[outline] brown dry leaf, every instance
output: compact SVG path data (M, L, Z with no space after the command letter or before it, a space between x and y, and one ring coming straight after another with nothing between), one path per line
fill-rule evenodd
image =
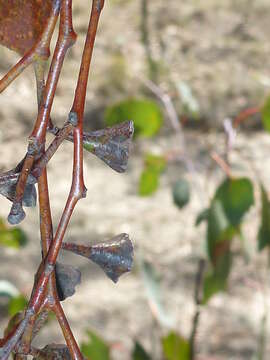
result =
M32 48L40 37L47 23L53 8L53 4L54 0L49 0L45 1L41 0L0 0L0 44L23 55Z

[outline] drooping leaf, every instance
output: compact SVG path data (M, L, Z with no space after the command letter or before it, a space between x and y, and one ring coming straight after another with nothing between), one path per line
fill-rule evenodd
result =
M246 178L242 178L230 179L227 178L220 186L217 190L215 195L215 199L217 199L221 202L225 212L226 216L231 224L236 227L239 226L245 214L254 203L253 185L250 180Z
M146 292L146 295L152 312L156 319L164 326L169 328L174 326L174 319L167 312L164 307L160 285L160 278L152 264L142 259L140 262L140 268L143 281Z
M265 101L262 108L261 112L262 116L262 122L265 130L269 132L270 132L270 96L268 96Z
M232 264L232 254L230 248L230 243L226 240L222 243L220 243L222 250L220 255L216 257L215 263L205 276L203 284L203 299L202 304L206 304L212 296L219 292L226 291L227 287L227 283Z
M162 339L162 342L163 352L166 360L189 360L190 358L190 351L189 342L184 338L178 334L174 332L170 332L167 336Z
M141 174L139 182L139 195L142 196L148 196L152 194L158 189L160 173L150 168L145 170L141 173Z
M53 7L53 0L44 1L36 0L0 0L0 44L23 55L32 48L40 37L47 23Z
M195 226L199 226L203 221L207 221L209 216L209 208L205 208L207 209L204 209L198 214L196 219Z
M58 294L60 301L62 301L71 296L74 295L76 286L81 283L81 274L79 270L70 265L68 265L57 262L56 265L55 269L56 277L56 283Z
M104 340L92 331L88 329L87 333L88 337L88 341L87 342L83 342L81 346L81 350L84 356L92 360L110 360L110 349L108 345Z
M72 359L71 355L67 346L63 344L49 344L39 351L39 353L32 359L35 360L72 360Z
M148 100L133 99L129 99L116 104L113 106L108 108L105 114L105 119L106 125L111 126L124 121L130 120L134 121L135 135L140 135L146 137L150 137L156 134L159 130L163 122L163 116L160 108L155 102Z
M214 199L211 204L211 206L209 210L207 232L207 243L208 255L214 265L215 264L217 256L223 255L216 252L217 247L225 242L230 242L236 231L234 227L230 223L227 218L223 207L221 201Z
M132 354L132 360L151 360L151 358L150 356L145 350L140 343L136 341L135 344Z
M133 246L128 234L123 233L116 236L109 241L105 243L89 246L80 245L72 243L62 243L62 249L72 252L87 258L99 265L105 273L110 279L116 283L121 275L127 272L131 271L133 260Z
M240 233L240 227L244 216L254 202L253 189L252 183L247 178L241 178L237 179L226 179L218 188L207 213L207 247L209 259L211 260L211 271L205 276L204 283L204 297L203 301L206 302L217 292L226 290L228 277L230 272L232 260L231 247L231 242L234 236Z
M264 249L265 247L270 246L270 204L266 191L263 186L262 184L261 187L261 201L262 205L261 212L261 222L258 234L258 247L260 251Z
M18 295L18 296L11 298L8 305L8 312L10 316L14 316L17 313L25 309L26 306L28 302L26 298L22 295Z
M174 203L177 207L181 209L186 205L187 205L190 199L190 190L189 183L184 179L180 179L174 184L173 189L173 199Z
M83 142L83 147L88 151L96 155L113 169L116 171L121 173L126 171L128 160L131 142L134 131L133 121L127 121L120 124L114 125L113 127L100 130L88 133L84 135Z

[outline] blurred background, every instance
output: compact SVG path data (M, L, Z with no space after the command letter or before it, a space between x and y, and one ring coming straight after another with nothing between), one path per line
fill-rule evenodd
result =
M135 262L132 272L123 276L117 284L112 283L97 266L73 255L61 254L61 262L77 266L82 273L82 281L73 297L66 299L63 305L75 335L90 358L93 346L101 346L100 357L90 359L215 360L268 359L270 353L269 338L269 289L270 206L266 195L270 185L270 165L267 158L270 150L270 74L269 70L270 42L270 9L267 0L182 0L107 0L102 15L94 52L86 102L85 131L97 130L124 120L135 120L135 136L126 173L119 175L90 153L85 152L85 182L89 195L78 204L66 235L66 240L87 244L105 241L120 233L127 232L135 246ZM40 260L39 216L36 208L27 210L27 217L20 227L20 232L12 232L5 222L11 203L1 196L0 215L4 221L0 225L0 338L10 316L23 306L32 289L33 277ZM0 95L0 170L10 170L23 158L37 109L33 68L29 68ZM63 124L71 107L90 10L90 1L76 0L73 5L74 26L79 38L66 57L53 107L52 118L59 127ZM73 147L66 141L48 165L51 202L54 226L59 220L70 188ZM56 321L51 320L39 335L38 342L42 347L51 342L64 342ZM19 59L15 52L0 47L0 73L1 77ZM214 208L215 198L224 207L229 225L225 226ZM218 229L216 238L211 237L212 225L220 222L226 235ZM231 259L217 269L220 258L227 261L227 254ZM226 241L229 247L215 246ZM237 221L229 215L239 214ZM263 183L265 192L259 188Z

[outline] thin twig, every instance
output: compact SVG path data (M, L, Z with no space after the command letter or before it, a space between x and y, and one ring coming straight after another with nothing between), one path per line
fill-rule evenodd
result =
M228 178L231 178L231 171L230 167L216 152L212 152L210 155L213 160L217 163L224 172Z
M34 47L34 48L27 52L19 61L15 66L11 68L8 72L0 81L0 93L4 91L30 64L35 63L39 61L46 60L49 58L50 51L49 50L51 40L55 27L59 13L60 7L60 0L56 0L58 1L54 1L51 15L39 41Z
M190 347L190 356L189 360L194 360L195 356L195 343L197 331L199 324L200 315L201 311L202 295L202 290L203 276L205 269L206 261L203 259L201 259L198 264L198 268L196 276L195 287L194 298L196 306L196 310L194 315L193 318L192 324L192 328L189 341Z
M181 148L182 158L187 169L190 173L192 175L194 184L196 184L195 189L198 189L197 194L203 206L205 202L202 196L204 193L199 182L195 182L195 178L197 175L197 171L192 159L190 157L187 152L186 141L184 132L182 126L175 108L170 96L166 93L158 86L155 83L148 79L140 78L143 84L160 100L164 107L166 111L169 120L173 129L177 135L178 143Z

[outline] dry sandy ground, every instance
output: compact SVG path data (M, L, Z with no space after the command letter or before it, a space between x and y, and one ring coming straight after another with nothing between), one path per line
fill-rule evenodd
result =
M166 128L155 141L136 141L127 173L123 175L116 174L97 159L87 155L85 165L85 180L89 196L79 203L67 233L67 240L75 239L82 242L96 242L122 232L128 232L133 240L137 258L140 252L153 263L161 275L165 307L175 320L175 328L188 337L194 310L192 298L198 258L204 253L204 227L194 229L194 219L199 210L205 206L222 174L216 166L209 177L210 159L207 151L212 147L222 150L223 136L212 131L205 133L187 132L187 149L201 173L191 178L182 165L172 166L162 178L160 190L150 199L139 198L136 192L138 179L142 166L142 153L147 150L162 152L178 141ZM201 116L211 124L222 123L225 117L235 114L243 107L260 102L269 91L270 73L267 67L270 50L270 25L269 4L265 0L249 1L181 1L166 1L154 0L151 9L151 21L153 52L157 60L163 60L165 69L160 82L174 94L165 80L169 78L175 81L184 80L191 86L201 106ZM236 256L228 294L216 296L203 311L198 336L198 359L232 360L253 359L256 351L261 319L265 308L269 307L269 276L264 255L255 255L258 206L248 214L244 230L250 261L246 262L241 255ZM133 338L139 338L149 351L153 346L152 338L163 332L155 324L148 306L141 277L136 269L129 275L124 276L116 286L110 282L98 268L74 256L65 256L65 260L79 267L82 272L82 282L73 298L65 301L64 307L78 340L83 341L85 329L94 328L112 343L121 341L121 345L113 350L114 360L128 360ZM139 40L139 0L108 2L102 20L94 56L92 76L87 98L87 127L101 127L102 109L110 102L139 91L139 83L130 78L130 74L136 77L145 70L144 50ZM27 70L27 75L17 80L0 98L0 165L2 169L11 169L23 156L35 111L32 71ZM30 239L28 245L19 252L8 249L0 249L0 277L10 280L26 294L30 293L35 269L39 262L38 213L35 209L27 211L27 219L22 225ZM270 137L260 132L238 136L237 147L231 156L235 173L245 173L254 178L259 174L268 189L270 185L270 169L266 156L270 149ZM66 142L49 165L49 176L51 200L55 226L59 218L70 186L72 147ZM53 116L60 125L69 111L78 67L77 58L81 50L82 36L72 51L64 68L53 111ZM183 174L192 181L192 202L180 213L171 202L170 185ZM86 14L87 2L78 1L74 5L74 23L79 34L86 30ZM53 321L41 335L42 344L52 341L61 341L60 331ZM2 74L16 60L13 53L0 49L0 69ZM5 199L1 199L0 215L6 217L10 204ZM126 71L119 70L118 54L125 58ZM0 323L1 331L7 319L2 316ZM160 359L159 351L155 350L154 360ZM200 196L195 191L199 188Z

